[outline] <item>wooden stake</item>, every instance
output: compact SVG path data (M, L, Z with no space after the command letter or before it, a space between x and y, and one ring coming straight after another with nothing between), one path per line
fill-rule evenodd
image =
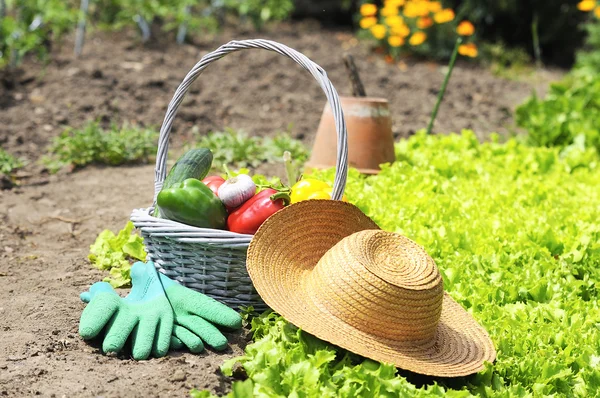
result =
M353 96L358 97L366 97L367 95L361 80L357 69L352 56L349 54L345 54L343 57L346 68L349 74L349 76L352 86L352 92Z

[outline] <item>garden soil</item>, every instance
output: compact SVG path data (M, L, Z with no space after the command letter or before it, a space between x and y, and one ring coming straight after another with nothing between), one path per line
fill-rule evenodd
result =
M93 118L106 125L126 123L159 126L175 88L193 65L204 54L231 39L262 37L277 40L304 53L324 68L341 95L350 95L350 87L341 56L345 50L354 56L369 95L390 99L395 138L407 137L426 125L443 79L444 66L410 59L400 64L389 64L346 31L325 30L312 23L296 23L269 29L260 34L230 29L215 36L208 36L178 47L172 37L157 32L158 41L142 45L134 32L121 34L91 33L79 60L72 57L70 40L54 50L46 67L28 59L20 70L0 73L0 143L3 148L29 162L17 175L21 186L0 191L0 392L0 396L102 396L107 397L186 396L191 388L208 389L219 394L227 392L231 382L217 370L224 360L240 354L249 338L247 330L230 334L231 347L221 354L210 350L198 355L182 352L172 353L166 358L137 362L126 356L103 356L97 342L85 343L77 335L78 319L84 306L77 296L106 274L91 267L87 260L90 245L103 229L117 231L125 225L132 209L150 205L153 193L154 166L144 165L114 168L95 167L49 175L38 162L52 138L68 126L76 127ZM171 138L172 148L180 148L200 134L229 127L264 136L287 130L310 146L325 102L324 95L308 73L288 59L268 52L251 50L229 55L209 68L192 87L179 112ZM490 132L509 133L512 127L511 111L534 90L542 93L549 80L560 77L560 72L540 71L533 80L515 81L496 78L489 71L459 62L436 121L435 132L453 132L472 127L481 139L486 139Z

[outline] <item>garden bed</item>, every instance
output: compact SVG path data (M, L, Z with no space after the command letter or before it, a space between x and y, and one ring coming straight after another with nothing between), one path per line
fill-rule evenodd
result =
M149 205L153 192L154 166L86 169L75 173L39 178L40 167L35 165L51 138L59 134L64 125L78 126L88 119L99 118L104 124L128 122L159 126L173 91L196 60L204 53L231 39L257 37L256 33L228 31L215 37L209 37L192 45L176 46L173 40L161 39L157 43L144 46L137 44L134 34L97 34L88 39L83 58L73 61L70 41L65 43L45 69L29 60L18 73L3 75L0 90L0 140L4 149L29 161L23 187L0 192L0 279L7 287L0 292L0 326L4 337L0 343L0 395L152 396L186 395L192 387L224 393L230 382L217 371L225 359L241 354L247 339L246 333L233 334L231 349L220 355L211 351L198 355L183 353L143 362L101 355L98 345L86 345L77 334L77 322L83 306L77 295L106 274L92 268L86 260L90 244L102 229L122 229L132 209ZM310 145L325 101L323 94L308 74L288 60L270 53L257 51L228 56L203 75L182 107L173 137L176 147L193 138L190 127L197 126L201 133L230 126L254 134L271 135L288 128L288 122L293 121L292 134ZM396 138L406 137L426 125L443 77L438 64L409 61L404 66L390 65L354 41L349 31L325 31L312 24L282 26L259 35L288 44L323 66L340 93L349 94L349 86L341 58L341 49L348 49L356 60L369 94L390 98ZM482 140L492 131L507 133L512 125L511 110L535 89L541 90L556 73L542 73L535 84L500 79L483 69L460 63L455 70L434 131L450 132L472 127ZM37 181L45 185L26 185Z
M228 30L216 36L209 36L192 44L177 46L172 37L155 36L158 41L142 46L136 32L120 33L100 33L88 38L83 56L77 60L73 58L71 41L67 40L53 53L51 62L44 68L30 60L16 73L0 72L0 142L5 150L34 162L43 153L50 139L60 133L66 125L79 128L86 120L99 119L104 124L128 122L159 127L175 89L192 66L204 54L229 40L261 37L276 40L302 52L325 69L340 95L350 95L350 85L342 58L345 50L354 56L369 96L389 98L395 137L407 137L426 126L443 79L444 67L434 63L408 60L402 66L387 64L380 55L373 54L346 30L324 30L314 23L283 24L262 33ZM325 102L325 96L310 75L288 59L265 51L245 51L222 59L206 71L195 84L182 105L172 135L176 144L191 140L191 127L197 127L199 134L230 127L265 136L291 129L292 134L310 145ZM488 71L465 63L459 63L454 72L433 131L447 133L465 128L474 129L482 140L489 132L508 133L513 126L512 109L535 90L543 94L549 80L558 79L561 71L543 71L522 81L511 81L496 77Z

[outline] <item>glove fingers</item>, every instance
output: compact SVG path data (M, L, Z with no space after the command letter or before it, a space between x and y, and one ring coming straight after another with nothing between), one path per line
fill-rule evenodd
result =
M238 329L242 327L242 321L241 317L236 311L212 298L184 287L180 286L174 288L180 290L179 294L182 296L181 301L187 304L187 310L193 314L203 318L212 323L233 329Z
M152 348L152 352L155 357L162 357L166 355L168 351L171 344L171 338L173 331L173 327L174 323L172 311L169 305L169 310L167 314L160 318L158 324L156 328L156 337L154 340Z
M201 339L196 335L184 327L179 325L174 325L173 332L176 338L177 338L193 353L198 353L204 351L204 345Z
M79 333L83 339L88 340L96 337L103 329L112 317L119 307L120 303L120 299L118 295L108 294L101 294L94 297L84 309L80 318Z
M138 320L129 310L126 306L122 305L119 310L109 323L107 327L107 332L103 344L103 352L117 352L121 351L133 329L137 325Z
M176 336L172 335L170 338L170 349L173 350L180 350L185 347L184 343L178 338Z
M226 348L228 342L224 335L212 324L203 318L196 316L183 316L177 318L177 323L183 326L201 338L207 344L217 350L222 350Z
M144 360L149 357L153 347L153 344L158 323L158 319L153 317L146 318L142 318L132 331L132 355L135 360Z

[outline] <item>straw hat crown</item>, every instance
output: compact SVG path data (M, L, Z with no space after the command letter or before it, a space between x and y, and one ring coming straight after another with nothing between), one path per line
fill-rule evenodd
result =
M441 276L433 260L425 253L423 249L407 238L393 233L379 230L365 230L353 234L343 239L326 253L319 261L306 280L306 288L313 293L312 299L315 304L322 306L333 315L356 328L382 338L398 341L429 341L434 337L441 312L443 299L443 284ZM390 322L401 326L390 329Z

